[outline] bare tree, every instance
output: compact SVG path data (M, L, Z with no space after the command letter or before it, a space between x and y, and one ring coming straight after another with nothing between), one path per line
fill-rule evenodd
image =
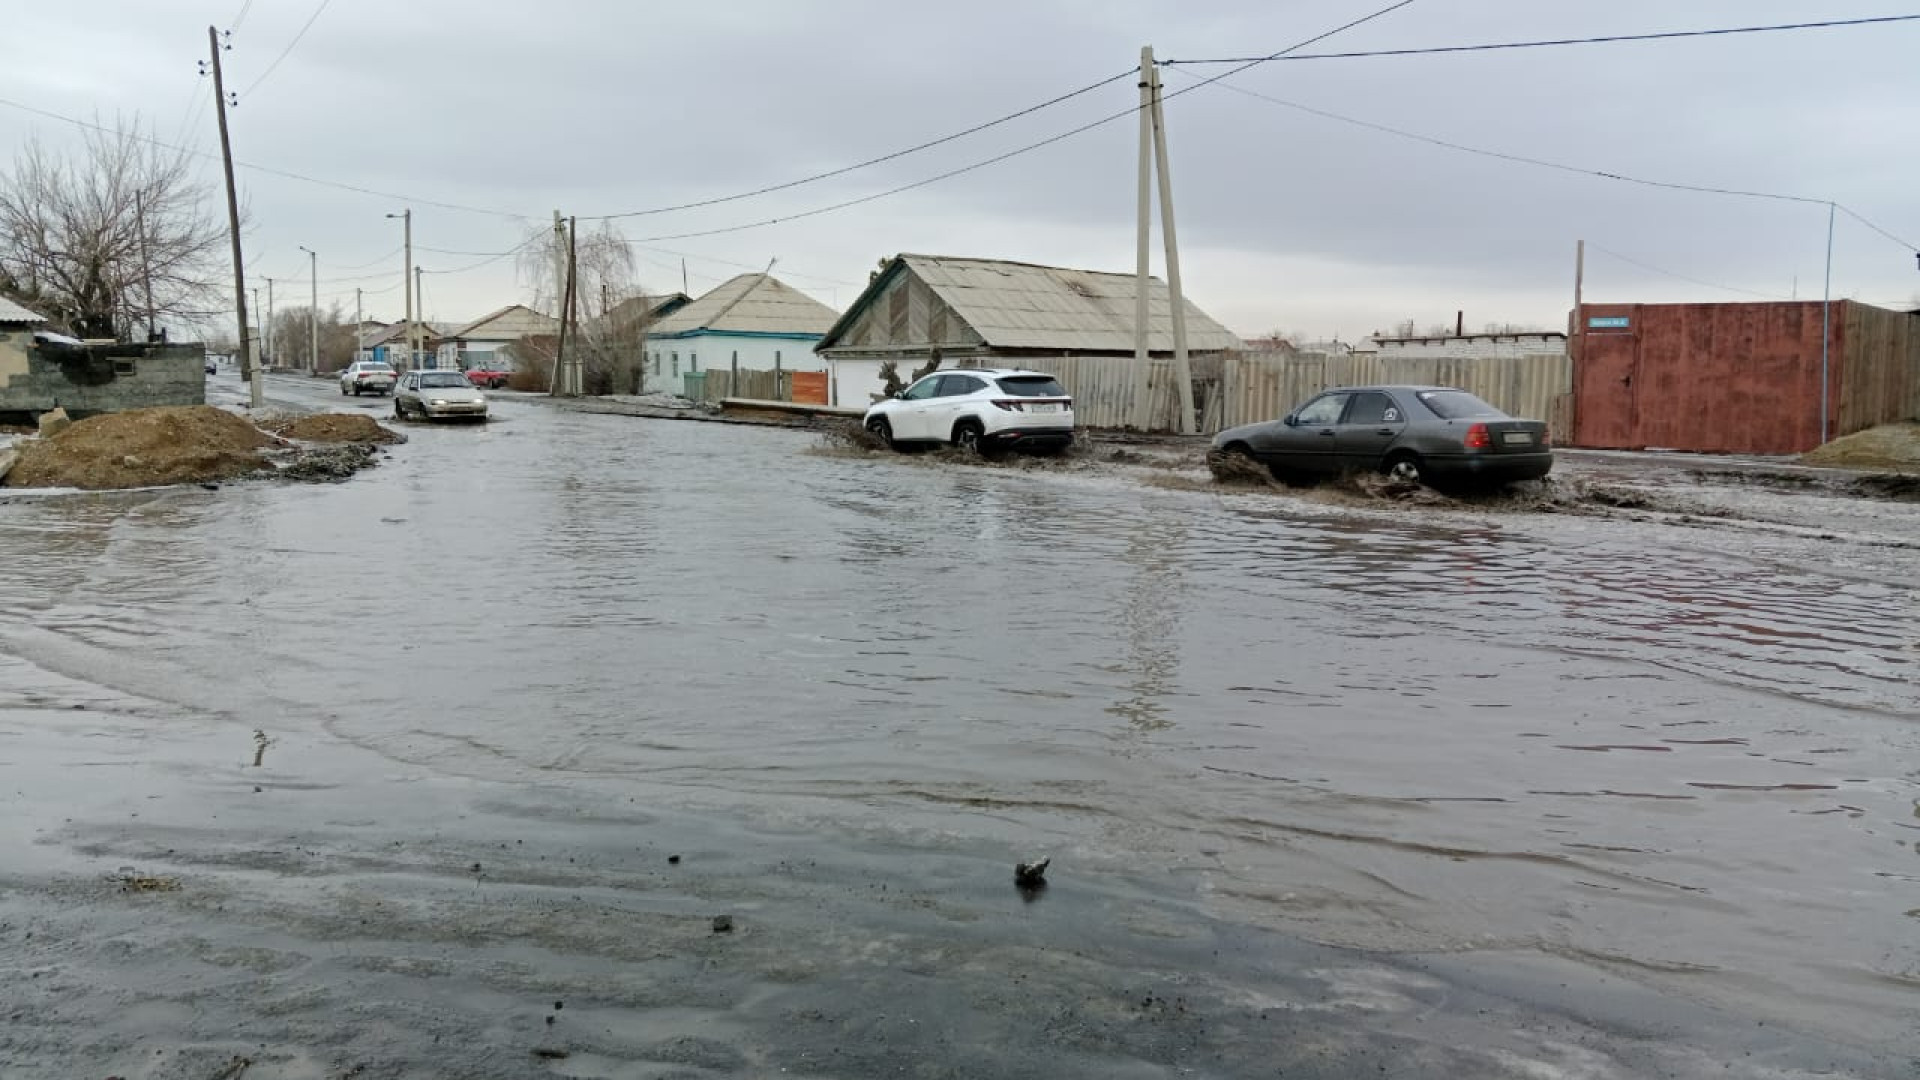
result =
M338 371L353 360L356 346L354 327L346 318L341 305L337 302L330 307L320 310L317 327L310 327L308 306L292 307L276 311L272 326L282 345L281 353L276 359L282 364L296 369L323 372ZM311 339L316 328L320 351L319 364L315 366L310 364Z
M597 228L581 231L575 241L575 324L566 341L570 352L578 348L584 367L584 391L589 394L605 394L638 389L648 319L626 302L642 294L636 279L635 263L629 243L613 221L602 221ZM563 318L561 295L568 244L564 232L544 227L531 237L516 259L522 283L531 292L530 306ZM527 362L551 364L551 344L535 340L514 351L517 369L525 356ZM547 384L551 373L544 372L520 382Z
M83 337L129 337L151 319L203 325L223 313L225 292L219 284L227 228L212 211L211 189L195 181L185 152L163 148L144 135L137 119L110 132L89 131L79 152L61 156L32 137L17 153L12 171L0 178L0 285L36 301L48 316Z

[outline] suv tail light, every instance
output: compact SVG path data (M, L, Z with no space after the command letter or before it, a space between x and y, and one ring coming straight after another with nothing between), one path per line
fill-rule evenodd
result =
M1467 430L1464 440L1464 446L1468 449L1485 449L1491 446L1490 434L1486 424L1482 423L1474 423Z
M1020 401L1016 400L997 399L992 402L996 407L1005 411L1016 412L1023 412L1024 409Z

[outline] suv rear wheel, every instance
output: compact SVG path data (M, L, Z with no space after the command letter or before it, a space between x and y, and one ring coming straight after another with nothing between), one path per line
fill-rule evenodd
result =
M976 456L987 456L983 435L983 428L977 420L968 419L958 422L954 429L952 443L963 452Z

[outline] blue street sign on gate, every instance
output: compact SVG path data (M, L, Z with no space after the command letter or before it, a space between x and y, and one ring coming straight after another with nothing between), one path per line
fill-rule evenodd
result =
M1626 316L1591 316L1588 325L1590 329L1624 329L1630 327L1630 318Z

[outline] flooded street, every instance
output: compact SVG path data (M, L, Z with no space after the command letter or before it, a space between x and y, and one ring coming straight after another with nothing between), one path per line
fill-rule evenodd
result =
M811 433L579 414L501 394L490 425L424 429L348 483L0 497L0 1076L212 1079L241 1056L249 1079L409 1076L1914 1076L1920 1062L1920 555L1914 506L1881 503L1849 532L1534 513L1350 508L1275 493L1150 484L1123 470L1004 468L833 449ZM391 409L288 382L269 392L318 407ZM1013 863L1051 855L1046 891L1018 893Z

